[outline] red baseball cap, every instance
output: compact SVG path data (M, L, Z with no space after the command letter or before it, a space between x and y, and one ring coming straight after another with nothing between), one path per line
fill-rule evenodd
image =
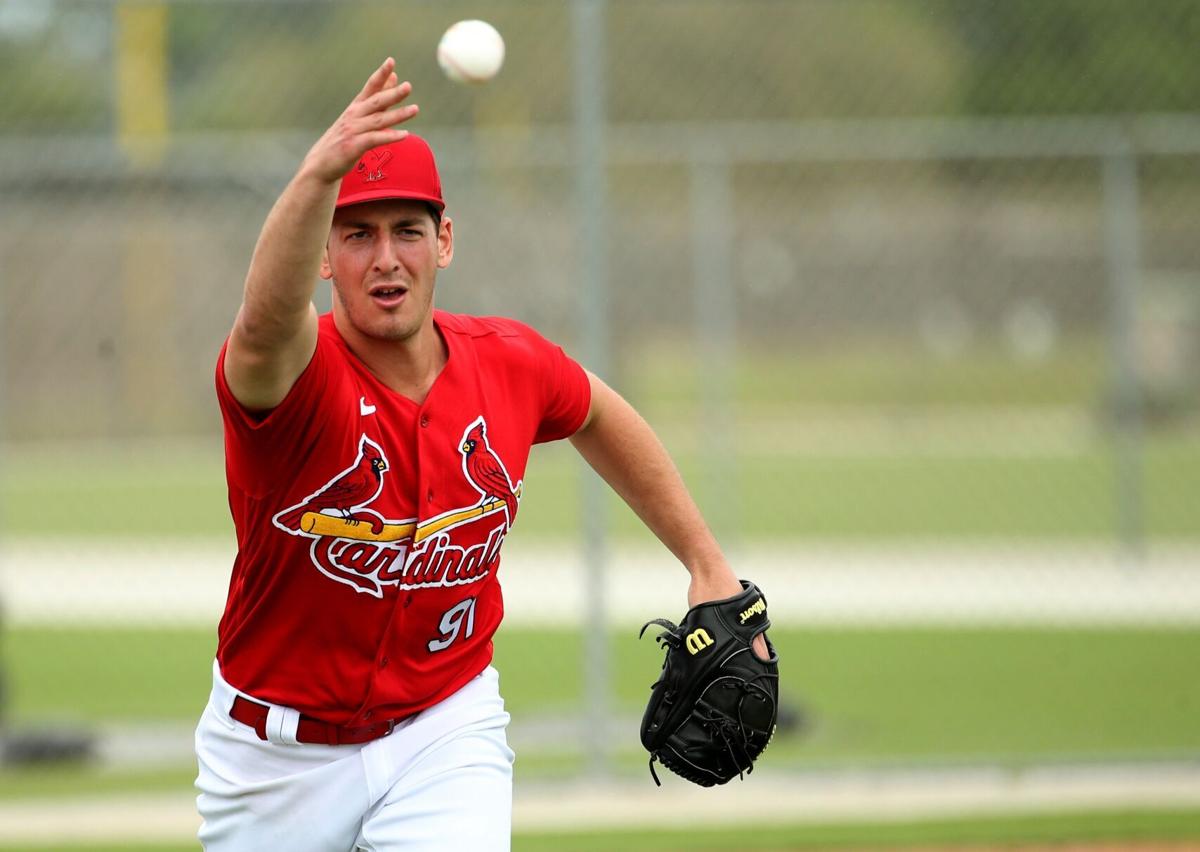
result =
M364 202L386 199L408 199L429 202L440 210L444 209L440 179L433 153L427 142L417 135L411 133L401 140L374 148L368 151L342 179L336 204L337 208Z

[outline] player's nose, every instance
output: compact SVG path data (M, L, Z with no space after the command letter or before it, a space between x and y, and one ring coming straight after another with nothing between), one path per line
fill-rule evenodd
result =
M380 272L391 272L399 269L399 255L391 239L383 239L378 242L378 247L374 259L374 265L376 270Z

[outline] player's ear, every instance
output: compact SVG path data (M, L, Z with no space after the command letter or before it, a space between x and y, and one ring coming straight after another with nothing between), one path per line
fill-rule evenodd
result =
M332 277L332 269L329 260L329 244L328 239L322 255L319 274L321 278L329 281Z
M453 234L452 221L449 217L443 216L438 229L438 267L444 269L450 265L453 255Z

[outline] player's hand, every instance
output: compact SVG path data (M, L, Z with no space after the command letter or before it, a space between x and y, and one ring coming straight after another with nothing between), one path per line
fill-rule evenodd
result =
M408 132L393 127L414 117L419 110L416 104L395 108L411 94L412 87L409 82L399 82L394 70L395 60L389 56L369 77L362 89L345 110L308 152L302 169L331 184L339 181L370 148L404 139Z
M710 601L726 599L742 593L742 584L731 571L719 572L716 576L693 572L688 595L688 608ZM763 660L769 659L769 653L764 638L760 635L754 638L752 645L754 652Z

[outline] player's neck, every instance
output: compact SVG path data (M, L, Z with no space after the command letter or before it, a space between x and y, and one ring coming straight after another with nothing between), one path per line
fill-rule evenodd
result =
M335 311L335 323L351 351L379 381L395 392L419 404L423 403L448 359L447 345L430 316L417 332L404 340L391 340L376 338L362 333L351 324L338 322Z

